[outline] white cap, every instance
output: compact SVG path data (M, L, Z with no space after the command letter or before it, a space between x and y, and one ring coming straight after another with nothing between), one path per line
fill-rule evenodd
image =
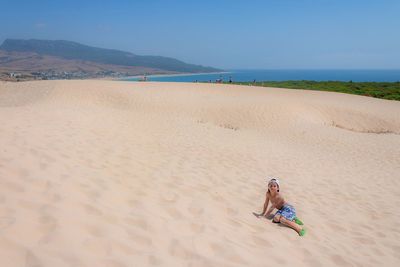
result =
M277 187L280 187L279 180L280 179L276 178L270 177L270 180L268 182L268 187L271 183L275 183L279 186Z

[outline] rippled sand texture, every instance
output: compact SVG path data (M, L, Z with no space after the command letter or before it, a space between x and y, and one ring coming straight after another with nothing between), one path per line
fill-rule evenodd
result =
M335 93L209 84L143 83L104 81L42 81L19 83L0 83L0 257L2 266L52 266L124 267L135 266L310 266L400 266L400 102ZM263 204L267 178L270 174L281 178L281 191L289 202L295 206L308 231L306 237L300 237L292 230L253 216L252 211L260 212Z

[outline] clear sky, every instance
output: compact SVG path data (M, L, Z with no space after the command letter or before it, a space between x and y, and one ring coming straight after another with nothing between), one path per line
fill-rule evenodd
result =
M0 43L7 38L65 40L74 41L93 46L123 50L142 55L158 55L172 57L191 63L228 69L236 68L291 69L400 69L400 0L229 0L193 0L92 1L76 0L62 1L58 0L46 1L14 1L0 0Z

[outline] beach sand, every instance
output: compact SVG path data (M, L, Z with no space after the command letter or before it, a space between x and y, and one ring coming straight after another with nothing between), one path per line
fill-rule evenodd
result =
M86 266L90 267L171 266L400 266L400 102L337 93L215 84L143 83L108 81L39 81L19 83L0 82L0 252L1 266L13 267L28 266ZM295 231L251 214L262 210L268 176L280 177L281 191L287 201L295 206L308 231L304 237L299 237Z

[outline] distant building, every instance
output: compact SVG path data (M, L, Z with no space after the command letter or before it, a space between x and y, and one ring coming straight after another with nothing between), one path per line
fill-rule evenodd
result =
M21 77L21 73L10 72L10 78L16 78Z

